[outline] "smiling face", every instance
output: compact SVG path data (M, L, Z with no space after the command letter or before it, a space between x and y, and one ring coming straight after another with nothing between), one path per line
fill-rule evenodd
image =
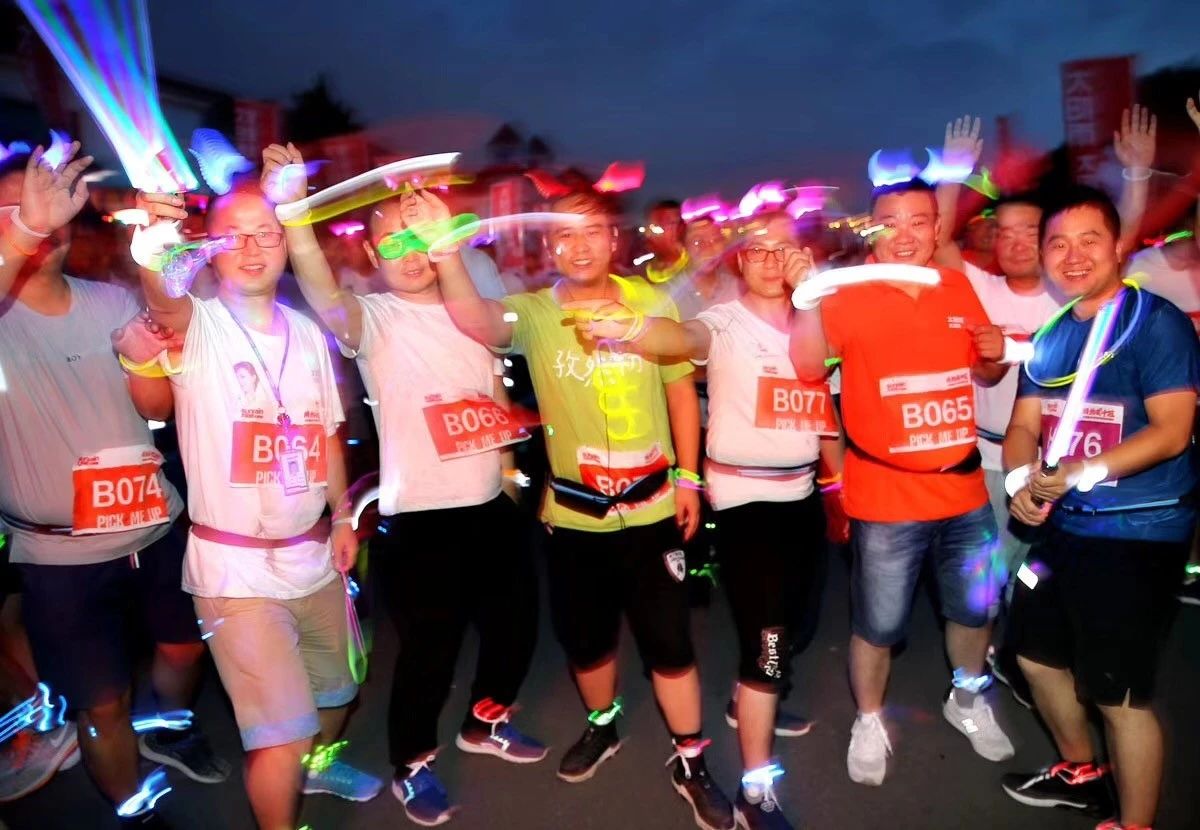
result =
M590 196L576 194L559 200L554 206L554 212L578 214L584 218L578 222L557 224L547 233L547 244L557 270L569 281L580 285L591 284L607 279L616 240L615 229L612 220L599 201Z
M425 253L415 250L394 259L385 258L379 254L381 242L393 234L403 233L405 229L405 217L411 218L407 203L398 199L390 199L375 206L371 212L369 233L374 254L378 262L381 275L389 290L407 294L418 295L437 290L437 274Z
M1037 205L1014 202L998 206L996 215L998 231L995 248L996 261L1004 275L1015 278L1036 276L1039 271L1038 230L1042 211Z
M788 287L784 279L785 263L788 256L798 250L792 219L787 216L773 216L760 228L752 231L743 248L738 254L738 264L749 293L771 299L781 297L788 293Z
M713 220L706 217L689 222L686 229L685 240L688 253L692 260L703 266L715 263L724 253L726 249L726 243L724 235L720 227Z
M873 252L878 262L924 266L928 266L935 252L938 229L938 221L936 200L933 191L910 191L885 194L876 199L872 214L874 224L884 226L873 242Z
M1042 259L1046 272L1063 294L1069 298L1102 296L1116 289L1120 284L1120 270L1121 250L1116 236L1100 208L1089 204L1082 204L1062 211L1050 217L1046 223L1042 248Z
M287 262L287 249L282 237L282 229L269 202L259 193L235 191L212 202L207 219L209 237L229 236L243 247L231 250L224 250L212 256L212 264L225 290L244 295L273 294Z

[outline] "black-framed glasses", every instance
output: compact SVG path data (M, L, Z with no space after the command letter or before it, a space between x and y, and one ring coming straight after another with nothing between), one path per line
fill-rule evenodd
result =
M216 237L225 241L224 250L239 250L244 248L248 239L254 239L259 248L274 248L280 246L283 236L282 232L261 231L254 233L233 233L221 235Z
M746 249L745 254L748 261L752 263L762 263L768 260L768 258L774 258L779 265L783 265L786 259L787 254L791 249L785 248L767 249L759 247L751 247Z

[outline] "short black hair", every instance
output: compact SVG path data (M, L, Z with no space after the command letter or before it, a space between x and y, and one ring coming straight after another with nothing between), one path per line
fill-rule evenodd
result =
M655 202L651 205L648 211L648 215L657 210L676 210L681 211L682 205L678 200L672 199L663 199Z
M1047 228L1050 220L1069 210L1085 207L1092 207L1100 211L1105 225L1112 234L1114 241L1119 240L1121 235L1121 225L1119 212L1110 197L1103 191L1087 185L1074 184L1052 194L1043 207L1043 211L1039 225L1039 246L1044 242Z
M892 184L877 186L872 190L870 198L870 210L873 212L877 202L881 197L911 193L927 193L934 198L936 205L936 192L933 186L918 177L908 180Z
M995 202L991 209L997 213L1001 208L1012 205L1029 206L1042 210L1044 206L1044 198L1037 192L1033 190L1027 190L1003 195Z

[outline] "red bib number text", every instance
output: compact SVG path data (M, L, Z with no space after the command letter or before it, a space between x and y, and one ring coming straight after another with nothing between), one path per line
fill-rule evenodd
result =
M482 397L446 403L434 403L422 409L436 450L440 459L445 460L492 451L528 439L528 433L515 419L509 411L489 398Z

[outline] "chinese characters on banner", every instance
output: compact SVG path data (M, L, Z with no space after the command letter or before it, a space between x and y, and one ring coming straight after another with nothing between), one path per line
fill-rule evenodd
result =
M520 212L520 188L522 181L518 176L491 183L489 190L491 216L504 216ZM510 228L500 232L496 241L496 247L498 266L502 269L519 268L523 263L523 253L524 237L520 229Z
M1062 64L1063 105L1065 138L1073 176L1076 181L1093 186L1102 185L1102 170L1114 131L1119 128L1122 112L1131 105L1133 98L1133 57L1125 56L1069 62Z

